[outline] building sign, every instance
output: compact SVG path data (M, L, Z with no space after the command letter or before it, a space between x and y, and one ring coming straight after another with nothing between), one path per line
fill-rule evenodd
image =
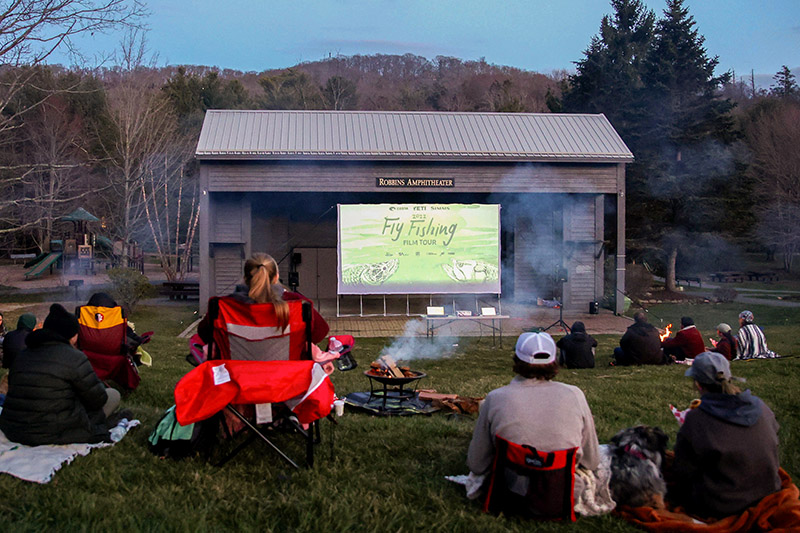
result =
M379 177L375 179L377 188L409 188L414 187L437 188L450 188L454 187L454 178L399 178Z

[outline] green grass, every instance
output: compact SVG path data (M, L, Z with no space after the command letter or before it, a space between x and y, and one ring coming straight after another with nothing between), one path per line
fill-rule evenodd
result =
M154 358L154 368L143 368L140 388L123 398L123 406L131 408L143 423L115 447L97 450L59 471L51 483L39 486L0 474L0 531L121 531L213 531L236 530L285 531L428 531L439 532L562 531L562 525L533 523L482 514L476 503L465 500L462 487L444 480L445 475L466 474L465 458L474 422L470 417L426 416L383 418L347 411L334 430L334 457L330 456L331 423L323 423L325 443L317 449L317 466L312 470L290 471L265 446L255 443L220 470L199 459L161 460L147 451L146 439L164 409L173 403L172 390L178 379L188 370L186 340L174 337L195 319L189 307L140 307L133 317L138 331L157 331L148 347ZM600 441L605 443L617 430L636 424L659 425L667 431L673 444L678 425L667 408L669 403L684 407L696 396L682 366L620 368L607 366L618 336L601 335L595 370L563 370L556 379L582 387L593 411ZM453 354L443 359L412 362L411 367L428 373L419 386L479 397L511 380L511 338L501 348L461 338ZM782 360L733 363L733 373L748 379L747 385L773 408L780 422L781 464L794 478L800 476L800 429L798 381L800 357ZM800 354L800 310L752 308L773 349L785 354ZM653 313L675 324L684 313L694 317L706 338L721 320L734 324L740 308L730 305L681 306L666 305L653 308ZM355 371L333 374L338 395L369 388L362 371L387 343L387 339L358 339L354 353L360 365ZM580 518L574 531L639 531L616 517Z

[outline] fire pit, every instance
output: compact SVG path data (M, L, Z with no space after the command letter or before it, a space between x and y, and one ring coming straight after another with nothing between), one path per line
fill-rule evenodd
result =
M364 372L364 375L368 377L370 381L370 399L375 398L382 399L382 407L385 411L387 398L393 398L404 401L414 397L416 393L416 383L412 390L404 389L405 386L418 381L426 376L424 372L409 371L405 371L405 377L395 377L390 375L380 374L372 369Z

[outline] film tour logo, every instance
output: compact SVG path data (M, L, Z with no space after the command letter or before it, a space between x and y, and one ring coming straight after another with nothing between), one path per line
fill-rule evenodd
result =
M454 187L454 178L399 178L379 177L375 179L377 188L410 188L414 187L431 188L450 188Z

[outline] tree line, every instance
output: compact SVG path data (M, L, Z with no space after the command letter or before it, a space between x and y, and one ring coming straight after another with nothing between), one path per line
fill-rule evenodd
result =
M147 50L141 23L144 15L138 2L77 0L61 2L64 12L36 28L37 40L27 40L21 12L19 27L0 24L0 137L5 149L0 154L0 244L5 250L45 249L57 233L58 219L80 205L99 217L108 238L138 242L161 256L170 279L184 276L173 258L189 253L196 235L199 193L193 152L206 109L297 109L498 112L604 112L637 158L627 169L627 222L631 255L663 266L671 281L680 265L692 269L700 255L708 259L730 251L729 242L746 242L754 236L768 249L782 251L787 270L800 243L800 181L797 177L800 103L795 78L786 66L777 73L770 91L760 91L717 70L718 62L704 47L704 40L682 0L669 0L659 17L637 0L611 0L611 9L570 75L566 70L547 74L449 57L426 58L410 54L337 56L261 73L196 66L159 67ZM124 28L126 35L111 67L93 69L46 65L50 52L70 39L68 32ZM66 23L79 21L89 6L96 10L83 25ZM20 5L45 8L53 3L34 0Z

